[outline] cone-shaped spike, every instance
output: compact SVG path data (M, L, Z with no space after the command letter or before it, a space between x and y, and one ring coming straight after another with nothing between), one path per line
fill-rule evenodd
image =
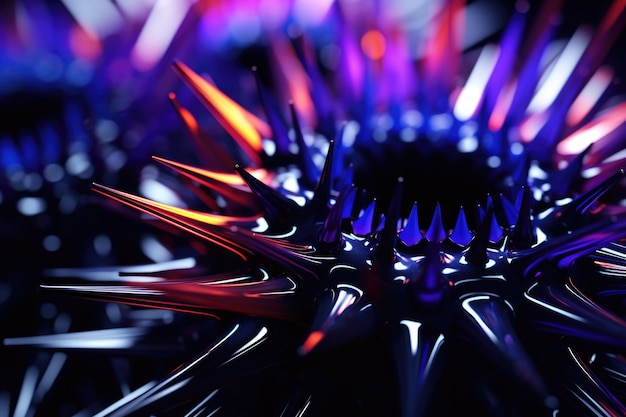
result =
M234 173L224 173L205 170L158 157L153 157L154 160L174 170L180 174L213 190L232 202L249 207L255 206L251 201L251 194L248 189L244 189L245 183L240 176ZM266 170L254 170L255 175L260 176L267 176ZM232 171L232 164L228 169Z
M414 203L408 218L406 225L402 231L398 235L401 240L405 245L410 246L414 245L421 241L422 237L419 227L418 208L416 203Z
M199 152L199 156L206 166L210 167L215 170L225 171L232 168L234 161L229 153L223 147L220 142L215 140L204 131L200 127L198 122L191 112L179 104L174 93L170 93L169 96L170 101L188 130Z
M447 234L443 226L442 219L440 204L437 202L432 218L430 225L424 236L427 239L432 242L440 242L445 239Z
M184 64L176 61L173 65L175 71L213 115L235 140L250 159L256 164L260 164L261 160L259 155L262 150L262 138L255 126L250 120L251 115L215 87Z
M329 203L331 189L332 171L335 143L336 142L331 140L329 144L328 152L326 156L325 163L319 181L312 199L308 204L317 220L321 220L325 219L328 208L326 207Z
M283 222L287 219L291 218L294 213L299 210L299 206L293 201L287 198L277 191L260 181L238 164L235 164L235 170L247 184L250 188L262 201L269 218L270 223L274 224Z
M431 393L437 382L443 362L444 351L444 336L438 332L428 328L421 322L410 320L403 320L393 329L394 333L391 337L392 352L396 366L401 407L401 416L406 417L420 417L424 415Z
M624 171L621 170L597 186L585 193L579 196L569 203L556 209L542 220L540 225L547 233L554 234L560 234L577 229L579 227L584 225L586 217L584 216L592 205L620 180L624 177Z
M346 199L348 193L345 187L340 193L335 203L330 210L329 214L324 222L319 234L319 240L324 245L335 247L341 243L342 231L341 227L342 223L342 214L344 210L345 199Z
M491 221L489 233L489 241L493 243L496 243L500 241L500 240L503 236L503 231L498 222L496 218L495 214L491 216Z
M432 242L428 242L428 246L426 250L426 254L419 264L419 267L416 273L411 279L413 286L413 294L419 305L429 307L437 305L442 301L444 294L444 289L442 269L442 262L440 252L440 244L436 241Z
M534 228L531 217L531 196L529 187L524 187L522 197L519 208L518 216L509 242L510 248L518 250L530 248L534 244L536 243L536 237L534 232Z
M362 337L373 331L376 323L375 315L372 307L363 296L363 291L354 285L348 284L339 284L334 287L323 292L318 299L315 313L308 337L298 349L299 355L305 355L316 349L339 345L339 344Z
M471 242L468 249L465 254L465 259L472 265L484 267L488 260L487 248L488 248L489 233L491 226L491 218L493 217L492 210L489 210L482 220L477 229Z
M312 158L309 152L308 147L305 141L299 119L296 112L293 102L290 102L289 104L292 123L295 135L296 143L298 146L300 165L302 168L303 175L302 180L306 186L311 187L315 185L319 175L319 171Z
M626 322L596 304L576 288L571 280L564 285L556 285L543 281L533 284L524 295L526 300L531 304L528 310L531 319L537 323L539 329L556 333L563 336L569 336L580 339L614 347L626 347L626 335L623 330L626 326Z
M597 376L590 368L580 355L571 348L567 347L565 354L559 351L559 356L552 361L556 366L554 374L558 376L561 383L564 387L571 400L580 408L580 412L585 415L602 416L621 416L626 415L626 408ZM590 397L594 401L589 401Z
M365 235L371 233L373 228L374 215L375 209L376 201L375 199L364 209L363 214L353 221L353 230L355 234L360 235Z
M461 246L466 246L470 242L472 238L464 211L462 206L459 211L455 225L449 238L455 243Z
M470 325L461 325L464 333L477 347L479 351L485 352L491 358L506 372L510 372L519 378L526 385L543 398L547 395L546 386L540 374L529 357L517 335L510 318L511 310L504 300L496 296L484 294L474 294L462 300L461 305L464 314L463 317L469 321Z
M393 262L398 230L398 222L400 215L400 210L402 194L403 178L398 178L397 184L388 209L385 216L384 226L380 234L378 245L376 249L376 255L378 259L384 262Z
M515 206L511 201L501 194L499 196L499 201L501 202L503 211L506 217L506 225L503 226L508 229L514 224L518 216L518 212Z

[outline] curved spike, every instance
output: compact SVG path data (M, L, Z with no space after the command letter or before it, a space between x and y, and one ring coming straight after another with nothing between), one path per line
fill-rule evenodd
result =
M184 64L176 60L173 65L175 71L223 127L224 127L250 159L253 162L257 165L261 164L260 153L262 150L262 138L255 126L251 121L251 115L240 106L229 98L218 89Z
M483 267L485 266L488 260L487 248L488 248L489 233L491 226L492 210L489 210L480 223L468 248L464 255L467 262L473 265Z
M401 416L406 417L419 417L424 415L431 393L437 382L442 366L445 349L444 344L445 339L443 334L428 328L421 322L410 320L402 320L394 329L391 339L392 352L396 367L401 407Z
M531 217L531 206L530 208L531 198L529 187L524 187L522 196L518 211L518 215L510 240L508 241L510 249L525 249L529 248L536 243L536 237L534 232L534 228Z
M540 227L550 234L562 234L575 229L585 224L585 219L584 215L594 203L619 181L624 177L624 170L621 170L597 186L574 199L574 200L564 206L558 207L540 222Z
M542 398L547 397L547 387L540 374L529 357L517 335L510 318L512 310L503 299L492 295L482 294L474 294L462 300L461 305L464 314L463 317L469 321L470 326L460 326L464 333L477 347L479 351L483 352L497 363L504 371L513 373Z
M411 279L413 286L413 296L421 306L431 307L438 304L442 301L444 294L444 289L442 269L442 262L440 252L440 244L437 242L429 242L426 250L426 254L419 264L417 272Z
M428 229L424 235L425 238L432 242L441 242L447 237L447 233L443 227L441 211L440 205L441 204L437 203L431 221L430 225Z
M556 363L557 367L554 374L557 375L566 392L577 406L578 409L587 415L602 416L621 416L626 415L626 408L614 395L589 367L585 362L581 356L570 347L567 347L565 354L559 351L559 355L551 362Z
M289 199L280 193L256 178L237 163L234 168L250 188L262 201L271 223L279 223L284 222L287 218L291 218L294 213L301 208L293 201Z
M400 215L400 211L402 194L403 178L398 178L395 190L392 197L390 204L385 216L384 226L380 234L378 245L376 249L376 257L385 262L392 262L394 258L394 252L396 245L398 230L398 222Z
M374 199L365 209L361 216L360 216L353 221L353 230L355 234L360 235L365 235L371 233L373 229L374 212L375 212L376 199Z
M601 307L585 296L574 284L571 279L564 285L552 285L545 281L541 281L532 285L524 294L525 299L530 303L529 313L531 320L537 323L538 329L614 347L626 347L626 335L624 331L626 327L626 322Z
M348 193L345 188L340 193L335 203L331 208L329 213L321 228L319 235L319 240L322 244L330 246L335 246L340 244L342 240L342 216L344 209L345 201Z
M417 203L414 203L404 228L398 235L402 242L407 246L412 246L416 244L421 241L422 237L419 227L418 208Z
M469 243L472 238L464 211L463 207L461 206L459 211L455 225L449 237L451 241L461 246L465 246Z
M317 300L316 309L309 333L305 341L298 349L299 355L306 355L315 350L339 345L348 341L358 339L372 332L377 321L372 306L363 296L363 291L354 285L348 284L339 284L323 292Z
M311 208L315 216L325 218L327 211L327 207L331 194L331 185L332 175L333 157L335 145L335 141L331 139L329 146L324 165L320 178L312 199L307 206Z

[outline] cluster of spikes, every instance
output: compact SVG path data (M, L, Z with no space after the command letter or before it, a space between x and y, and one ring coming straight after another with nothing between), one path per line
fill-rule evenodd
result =
M185 233L210 248L207 262L177 262L149 267L121 268L119 277L108 270L53 270L43 289L142 308L147 307L192 314L210 324L203 326L180 317L180 330L172 336L172 321L119 319L120 326L102 330L5 339L5 346L30 346L57 351L88 350L184 358L169 374L126 393L120 400L100 411L97 416L160 415L273 415L290 416L395 414L410 417L440 415L479 409L494 415L625 415L626 329L622 308L626 251L618 240L626 236L626 220L604 213L602 200L625 176L619 169L581 193L573 194L588 148L561 170L535 177L524 163L526 184L509 187L506 179L479 205L455 207L449 220L437 203L431 211L418 210L422 202L406 204L413 194L398 177L388 202L380 203L356 184L343 131L327 143L324 161L318 165L313 157L319 145L306 140L295 106L291 106L293 141L260 83L268 123L253 115L180 62L174 69L237 143L235 152L207 135L192 114L171 95L171 101L193 137L210 171L162 158L154 158L177 173L209 208L207 212L169 205L97 184L95 191L162 221L168 231ZM277 160L289 169L268 170ZM480 149L494 156L496 147ZM400 146L391 139L384 146Z

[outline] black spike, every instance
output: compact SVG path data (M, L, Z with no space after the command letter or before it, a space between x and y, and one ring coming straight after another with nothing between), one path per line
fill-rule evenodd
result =
M524 187L523 190L522 200L520 204L517 220L510 237L509 244L509 248L518 250L531 248L529 247L536 243L536 238L531 217L531 209L530 205L531 199L530 191L529 187Z
M470 243L468 249L465 254L466 261L472 265L484 267L488 260L488 256L487 251L489 239L489 234L491 226L491 219L493 215L493 208L489 207L487 212L480 223L475 232L474 237Z
M282 223L287 219L292 217L294 212L301 208L293 201L284 196L280 193L257 179L237 163L234 170L239 174L249 187L262 201L270 222L275 223Z
M579 196L564 206L558 207L540 222L540 227L547 233L554 235L562 234L576 229L586 224L586 214L590 207L612 187L620 180L624 177L624 170L621 170L597 186L585 193Z
M396 244L398 230L397 226L400 214L401 201L403 184L403 178L399 177L397 181L396 188L391 200L389 207L385 215L385 220L383 228L380 234L378 245L376 251L376 255L379 260L388 262L392 262L394 258L394 251Z
M290 141L284 122L281 118L275 106L272 102L271 98L264 88L256 67L253 67L252 70L254 74L261 103L265 111L269 124L273 133L273 138L276 144L276 148L278 153L283 155L287 154Z
M312 210L314 216L320 220L326 217L328 203L330 198L332 169L335 141L331 139L329 146L324 166L316 189L313 197L308 205Z

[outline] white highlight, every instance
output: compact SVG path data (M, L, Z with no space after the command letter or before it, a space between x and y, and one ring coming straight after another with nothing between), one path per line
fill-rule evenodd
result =
M61 0L64 5L84 30L100 40L116 32L122 27L123 23L122 16L114 4L108 0L92 0L88 1L80 0Z
M465 121L470 119L476 112L484 94L484 90L496 64L500 51L498 46L492 45L486 45L483 49L466 83L458 97L453 110L455 117L460 121Z

